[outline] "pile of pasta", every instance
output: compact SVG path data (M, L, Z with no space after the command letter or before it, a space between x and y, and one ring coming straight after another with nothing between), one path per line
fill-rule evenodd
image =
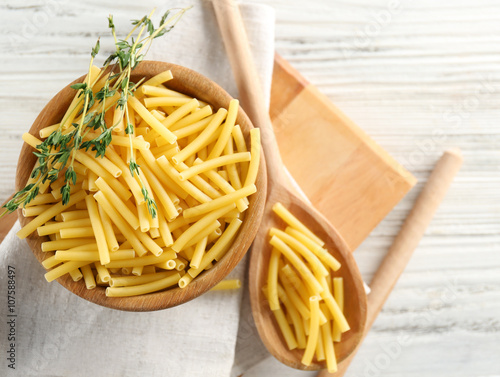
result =
M334 273L342 266L324 247L325 243L294 216L280 203L273 205L273 211L288 225L284 231L273 227L270 231L270 243L273 247L269 263L267 286L263 289L288 349L304 349L302 360L303 365L310 365L315 355L317 361L326 360L328 371L334 373L337 369L334 342L341 342L341 334L350 329L343 312L344 300L343 277L333 277Z
M250 131L250 152L241 129L236 123L239 104L237 100L232 100L227 109L221 108L214 113L211 106L181 93L169 89L162 84L172 78L171 71L166 71L148 80L139 87L127 104L133 129L132 142L124 131L123 112L110 100L105 116L108 127L118 123L104 157L95 158L95 152L80 149L76 154L74 166L77 177L68 204L62 205L60 188L64 185L64 173L54 182L47 181L41 185L39 194L23 210L24 217L35 217L17 233L21 239L36 231L39 236L47 236L50 240L41 243L41 250L47 253L42 265L49 271L44 275L49 282L69 273L75 282L83 278L87 288L92 289L99 285L106 286L106 295L112 297L141 295L177 286L184 288L203 271L211 268L229 249L244 219L244 214L249 205L248 197L257 191L255 186L260 156L260 137L258 128ZM144 184L150 196L156 203L156 217L151 216L140 185ZM42 141L26 133L23 140L36 149ZM131 157L139 164L139 174L132 174L127 163ZM60 123L40 130L42 139L59 128ZM77 118L64 128L63 133L71 130ZM93 68L96 76L99 68ZM87 134L86 138L98 135Z

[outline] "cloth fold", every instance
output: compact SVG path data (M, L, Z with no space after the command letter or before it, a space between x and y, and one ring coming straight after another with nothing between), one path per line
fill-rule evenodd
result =
M47 283L43 276L45 271L35 258L24 240L19 240L15 234L20 229L17 222L0 247L0 285L7 288L9 266L15 270L15 303L11 313L5 288L0 300L0 314L3 319L12 318L15 323L14 329L15 369L2 368L2 375L15 376L188 376L221 377L230 375L234 359L243 290L210 292L181 306L157 312L124 312L101 307L83 300L56 283ZM196 70L216 82L237 99L238 94L220 35L211 2L199 0L195 1L169 1L168 8L193 6L171 32L154 42L146 59L172 62ZM240 7L268 103L271 83L274 54L274 11L269 6L247 4ZM246 265L245 259L229 276L244 280ZM0 328L0 336L4 353L8 336L12 330L4 324ZM251 312L246 308L246 322L251 318Z

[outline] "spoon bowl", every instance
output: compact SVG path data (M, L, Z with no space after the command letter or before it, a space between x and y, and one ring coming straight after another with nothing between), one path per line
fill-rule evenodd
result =
M106 297L104 288L99 286L92 290L87 289L83 280L75 282L67 275L56 280L70 291L83 298L96 304L111 308L130 311L148 311L164 309L184 303L201 295L206 292L228 275L243 257L250 246L258 229L263 213L266 194L266 172L264 159L262 157L256 182L257 192L249 198L250 203L240 230L231 247L222 259L214 264L212 268L204 272L184 288L175 288L145 295L129 297ZM166 70L171 70L174 78L166 83L169 88L197 98L211 104L215 111L222 107L227 109L232 98L229 94L216 84L204 76L187 68L165 62L143 61L132 72L131 81L136 82L143 78L148 79ZM83 81L83 75L59 92L45 107L36 119L29 132L37 137L40 129L59 122L76 92L69 86ZM36 160L30 145L24 144L21 151L16 172L16 191L25 186ZM41 250L41 243L49 240L47 236L41 237L35 232L27 237L27 241L36 258L41 262L50 256ZM248 144L249 142L249 131L254 127L244 112L240 107L236 121L240 126ZM26 225L30 220L22 215L22 210L18 208L18 217L22 226Z
M326 368L325 362L313 362L308 366L301 363L304 350L289 350L279 328L262 289L267 283L268 268L272 247L269 243L269 230L272 226L283 230L286 225L272 210L273 203L280 202L314 233L325 242L325 247L342 265L340 269L334 273L334 277L342 277L344 282L344 313L351 329L342 334L341 342L335 344L335 350L337 361L341 361L348 357L362 340L367 312L367 305L363 282L356 263L346 243L337 231L320 213L289 190L284 186L274 185L267 202L261 227L256 236L252 249L249 271L250 280L249 285L252 312L260 337L271 354L281 362L296 369L309 370L317 370Z

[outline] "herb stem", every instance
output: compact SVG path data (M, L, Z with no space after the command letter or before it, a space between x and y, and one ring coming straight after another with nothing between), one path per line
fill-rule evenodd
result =
M154 27L151 17L156 10L140 19L132 21L133 28L124 40L118 40L112 15L108 16L108 24L115 43L115 52L107 58L98 74L92 77L92 68L100 47L99 39L92 50L87 75L84 81L70 86L77 91L71 105L63 117L57 129L53 132L33 152L39 160L33 169L30 182L3 206L5 210L0 217L15 210L20 206L24 207L38 195L41 185L48 180L52 183L58 179L60 174L64 174L64 184L61 188L62 204L69 203L71 185L76 185L77 175L74 169L74 163L77 151L81 149L96 151L96 158L105 156L106 149L112 141L112 132L125 117L130 150L129 168L132 174L136 173L145 200L152 218L156 217L156 204L150 195L140 174L139 166L135 160L135 151L133 147L133 137L135 133L131 123L127 103L129 96L134 94L139 85L143 82L144 78L135 83L131 82L131 72L144 57L142 53L145 48L149 49L153 40L163 35L172 29L189 7L181 10L168 19L170 10L163 15L158 28ZM107 128L104 118L106 112L113 107L122 113L117 123ZM90 132L97 129L101 131L99 135L89 140L84 141ZM121 90L120 99L107 102L106 98L115 96ZM150 35L142 37L146 29ZM117 66L120 72L113 73ZM104 85L100 85L105 78ZM137 37L133 37L137 31Z

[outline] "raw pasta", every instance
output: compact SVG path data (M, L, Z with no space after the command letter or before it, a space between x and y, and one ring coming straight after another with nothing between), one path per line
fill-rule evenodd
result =
M246 145L240 128L236 123L240 102L232 100L227 109L221 108L215 112L209 104L168 89L162 84L173 77L168 70L146 81L122 108L116 104L119 97L115 95L106 100L111 104L105 117L114 127L111 141L103 156L95 157L93 149L77 150L73 163L76 179L70 190L70 199L67 205L62 204L62 189L66 182L63 175L46 185L37 197L23 209L25 216L36 216L17 233L23 239L35 231L41 236L50 236L50 241L42 242L42 249L47 256L42 265L49 270L45 276L49 282L69 273L75 281L81 279L88 289L105 286L108 297L120 297L146 294L176 286L184 288L201 273L222 258L230 247L244 219L249 197L257 191L255 181L260 160L259 130L255 129L250 132L250 146ZM65 120L64 125L56 124L43 129L39 136L46 137L62 128L67 135L75 127ZM25 134L22 139L35 149L42 141L30 134ZM223 282L214 289L234 289L242 284L238 281ZM91 140L99 136L99 129L86 133L83 140ZM77 123L79 112L68 108L67 115ZM135 171L128 168L131 157L140 164Z
M289 226L284 230L273 228L269 229L270 243L273 248L269 259L267 285L263 290L284 340L290 350L297 348L303 350L302 363L308 367L315 357L317 362L325 360L328 372L333 373L337 370L334 342L340 342L342 334L350 329L343 312L344 306L344 297L343 278L334 275L342 266L324 247L325 243L280 203L276 203L273 207L274 212Z

